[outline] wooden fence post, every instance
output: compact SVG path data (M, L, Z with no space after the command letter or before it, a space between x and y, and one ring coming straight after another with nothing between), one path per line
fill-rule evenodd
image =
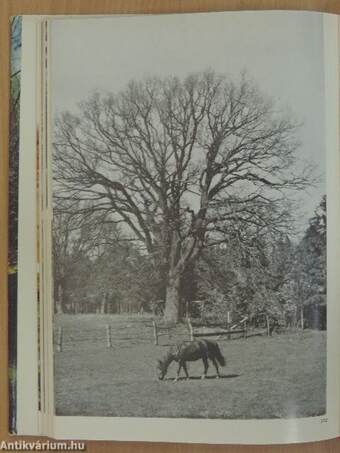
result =
M63 334L62 327L59 327L57 331L57 352L62 352L62 346Z
M228 311L227 314L227 330L229 331L231 326L230 311ZM228 334L227 338L229 339L227 340L231 340L231 334Z
M267 332L267 336L270 336L270 322L269 317L270 316L266 315L266 320Z
M153 320L153 326L154 340L154 344L157 345L158 345L158 337L157 326L155 320Z
M188 316L187 322L189 333L189 340L192 341L194 340L193 329L190 318Z
M110 348L112 347L111 329L111 326L110 325L106 325L106 333L107 347Z

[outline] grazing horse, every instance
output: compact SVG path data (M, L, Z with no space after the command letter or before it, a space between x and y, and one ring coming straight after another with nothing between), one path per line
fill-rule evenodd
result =
M217 342L210 340L203 339L201 340L194 340L189 343L185 342L171 347L163 359L158 361L159 379L163 380L167 372L170 363L174 361L178 362L178 368L175 380L177 382L181 368L183 368L187 378L189 378L189 375L186 364L187 361L194 361L202 359L204 366L204 372L201 378L203 379L207 376L207 371L209 366L208 359L212 361L215 367L217 374L216 378L220 376L219 372L218 363L222 366L225 366L225 359L222 354L218 345Z

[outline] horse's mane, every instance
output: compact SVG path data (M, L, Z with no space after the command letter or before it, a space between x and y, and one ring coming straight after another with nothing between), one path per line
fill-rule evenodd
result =
M169 350L164 356L162 360L163 363L167 365L169 365L175 358L175 354L171 351L173 350Z

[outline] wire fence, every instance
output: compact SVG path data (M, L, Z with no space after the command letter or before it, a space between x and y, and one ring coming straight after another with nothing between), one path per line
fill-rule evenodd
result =
M220 340L230 339L236 335L246 337L247 333L246 325L236 330L232 327L228 330L205 327L200 327L192 326L190 319L187 319L185 323L179 324L169 324L165 323L160 319L138 317L129 319L111 318L107 319L103 318L93 319L93 325L90 322L84 323L84 319L75 318L73 320L69 318L67 323L60 322L56 324L54 331L54 344L56 352L61 352L78 348L102 348L129 347L132 345L140 345L153 344L159 346L167 346L184 341L191 341L198 337L210 336Z
M123 347L128 347L132 345L151 344L162 346L166 346L177 343L179 341L189 341L190 337L187 326L171 326L165 326L151 319L145 321L140 320L127 323L120 323L104 324L97 326L82 325L75 322L74 325L68 323L65 325L60 324L55 326L53 340L56 353L82 347L87 347L112 348L116 346Z

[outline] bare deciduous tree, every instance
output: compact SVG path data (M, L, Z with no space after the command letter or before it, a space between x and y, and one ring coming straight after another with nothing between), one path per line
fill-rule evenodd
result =
M55 136L54 171L56 199L60 206L66 200L69 207L75 199L78 212L120 225L126 237L141 243L163 273L165 285L165 319L177 321L180 313L180 289L181 277L189 264L195 261L205 246L227 241L230 235L238 235L240 242L243 234L251 232L256 236L289 229L290 212L287 190L304 188L310 180L310 172L305 168L296 175L296 122L276 111L272 102L265 97L255 85L244 76L236 83L210 72L188 76L183 82L174 77L163 79L155 78L129 84L126 90L118 94L94 95L80 106L79 114L64 113L56 121Z

